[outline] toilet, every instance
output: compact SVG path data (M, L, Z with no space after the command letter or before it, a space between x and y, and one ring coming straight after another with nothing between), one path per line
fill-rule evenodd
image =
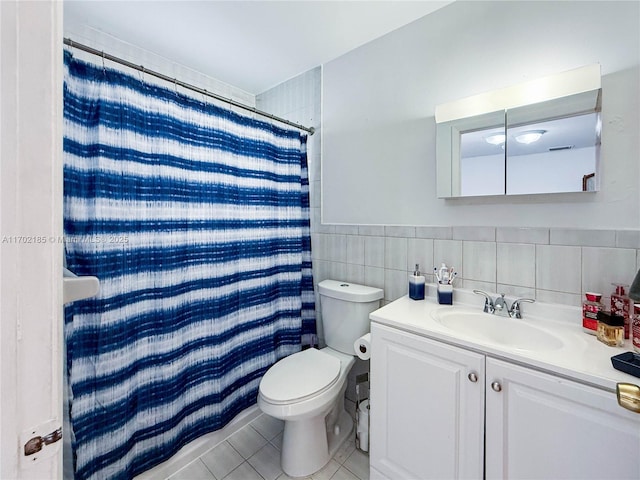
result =
M355 361L354 341L370 331L369 314L379 307L379 302L383 297L383 289L332 280L324 280L318 284L322 314L322 324L327 347L320 349L310 348L281 359L266 372L259 385L258 406L264 413L285 421L281 454L281 465L284 472L291 477L301 477L311 475L326 465L353 429L353 420L344 408L344 397L347 384L347 376Z

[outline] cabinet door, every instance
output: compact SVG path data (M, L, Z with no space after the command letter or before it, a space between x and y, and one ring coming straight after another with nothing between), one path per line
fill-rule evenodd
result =
M371 389L371 430L370 459L371 467L390 479L434 479L481 478L483 474L484 374L484 356L377 324L372 324Z
M618 406L615 394L547 374L488 358L486 364L486 478L491 479L615 479L640 479L640 416Z

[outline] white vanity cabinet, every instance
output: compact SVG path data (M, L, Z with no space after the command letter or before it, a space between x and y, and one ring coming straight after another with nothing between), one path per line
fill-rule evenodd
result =
M542 478L607 479L640 479L640 416L618 406L614 393L494 358L394 328L372 322L370 466L372 479L410 480L470 478L507 479Z
M521 479L526 478L549 479L640 479L640 415L624 409L617 404L616 394L594 387L492 358L486 357L486 438L486 479Z
M372 323L372 343L370 395L371 399L370 452L371 478L406 479L431 479L482 478L484 446L484 356L409 333Z

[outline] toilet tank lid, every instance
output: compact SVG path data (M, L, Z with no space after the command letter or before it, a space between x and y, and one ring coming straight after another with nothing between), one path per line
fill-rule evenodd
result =
M384 293L382 289L358 284L333 280L323 280L318 285L320 295L347 301L356 302L369 302L382 299Z

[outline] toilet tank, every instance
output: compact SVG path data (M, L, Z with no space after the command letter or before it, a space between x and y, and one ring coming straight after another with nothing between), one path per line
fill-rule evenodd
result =
M332 280L324 280L318 284L322 314L322 325L327 346L344 353L355 356L353 345L356 339L370 331L370 325L369 314L379 308L380 300L384 297L382 289L351 283Z

